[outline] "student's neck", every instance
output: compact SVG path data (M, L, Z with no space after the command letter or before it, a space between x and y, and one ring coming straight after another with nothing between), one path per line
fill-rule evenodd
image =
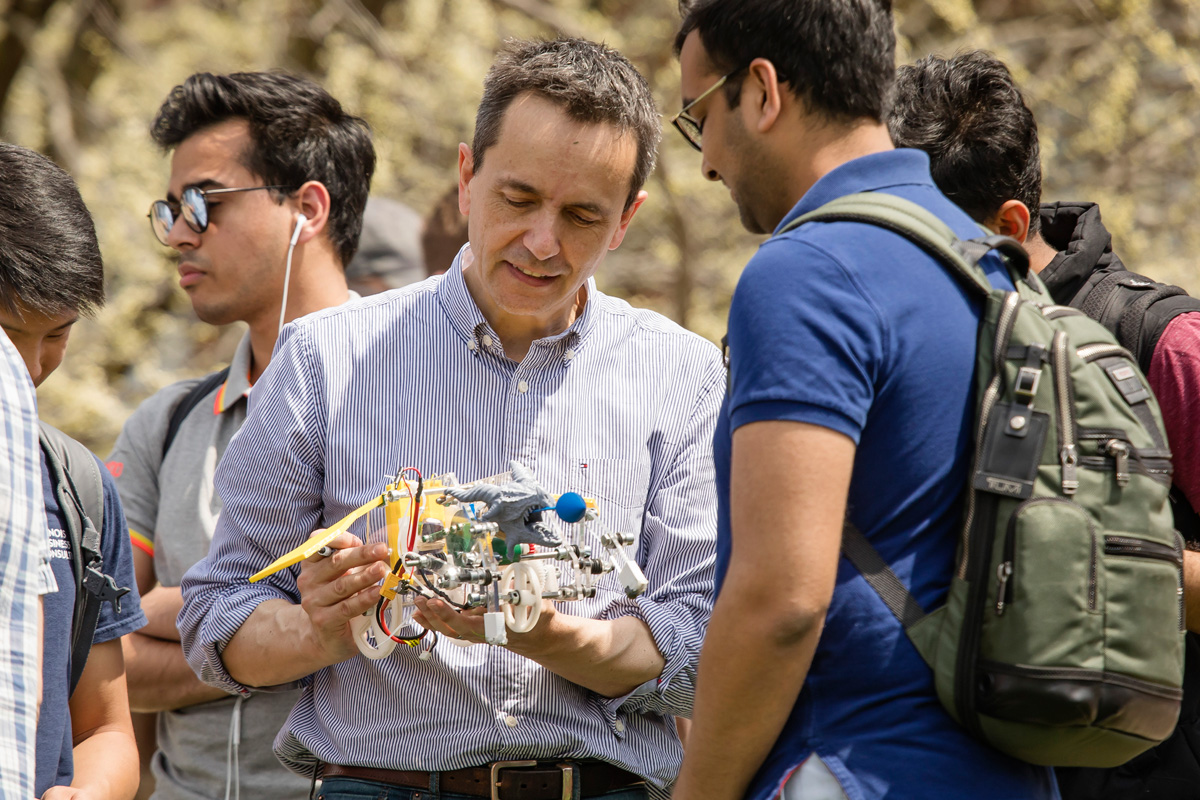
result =
M1029 236L1024 243L1024 247L1030 258L1030 269L1038 274L1047 267L1059 252L1046 241L1039 232Z
M789 210L824 176L846 163L865 156L893 150L894 146L884 124L868 120L849 125L817 121L805 126L797 139L802 142L807 157L789 160L792 165L790 201Z
M314 312L344 303L349 297L344 268L330 256L302 259L299 247L294 255L285 318L285 323ZM250 375L251 385L258 379L269 364L279 331L281 293L253 319L248 320L252 355Z

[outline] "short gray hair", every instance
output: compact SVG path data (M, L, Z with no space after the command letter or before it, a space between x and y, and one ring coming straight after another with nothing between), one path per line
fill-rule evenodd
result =
M602 44L576 38L561 38L553 41L508 41L484 79L484 93L478 109L472 149L475 171L480 170L487 150L496 143L505 112L514 99L527 92L536 92L562 108L573 120L585 123L607 123L634 134L637 146L637 156L626 207L632 204L654 167L661 134L661 122L649 85L635 67L619 52Z

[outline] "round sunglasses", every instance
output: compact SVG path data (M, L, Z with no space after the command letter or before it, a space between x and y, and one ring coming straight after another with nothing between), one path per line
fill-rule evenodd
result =
M206 232L209 222L209 210L206 198L211 195L261 190L283 190L292 191L297 187L282 185L272 185L236 188L204 189L189 187L184 190L178 206L179 211L188 227L197 234ZM148 216L155 236L163 245L169 245L169 236L176 220L176 212L168 200L157 200L152 203Z

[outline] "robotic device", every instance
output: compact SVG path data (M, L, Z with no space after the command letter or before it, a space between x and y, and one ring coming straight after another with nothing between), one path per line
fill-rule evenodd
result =
M599 527L595 501L570 491L556 498L545 491L527 468L513 460L508 473L459 486L452 473L424 479L415 468L405 468L387 484L383 493L250 578L252 583L315 555L329 555L327 544L366 515L368 541L372 535L370 513L382 508L391 569L380 585L377 607L351 622L359 652L372 659L386 658L400 641L416 648L429 631L401 636L398 631L417 597L440 598L460 610L484 607L485 643L499 645L507 644L507 630L526 633L537 624L544 600L571 601L595 596L598 579L614 570L629 598L641 595L648 586L642 570L624 551L636 539L635 535L597 529L599 548L595 552L589 538L591 526ZM544 515L551 510L563 525L552 527ZM436 633L421 658L428 659L437 641ZM554 527L566 527L565 536Z

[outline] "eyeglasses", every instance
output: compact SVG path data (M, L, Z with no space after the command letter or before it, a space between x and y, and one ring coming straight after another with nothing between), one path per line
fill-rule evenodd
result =
M703 123L692 116L689 112L693 107L721 87L732 77L741 71L746 67L738 67L720 78L709 88L684 106L670 121L671 123L696 150L702 150L701 144Z
M238 188L204 189L189 187L183 191L178 209L188 227L197 234L206 232L209 222L209 210L206 198L211 195L261 190L295 190L294 186L273 185ZM167 245L170 233L176 220L176 211L172 208L172 204L165 200L158 200L152 203L148 216L155 236L162 244Z

